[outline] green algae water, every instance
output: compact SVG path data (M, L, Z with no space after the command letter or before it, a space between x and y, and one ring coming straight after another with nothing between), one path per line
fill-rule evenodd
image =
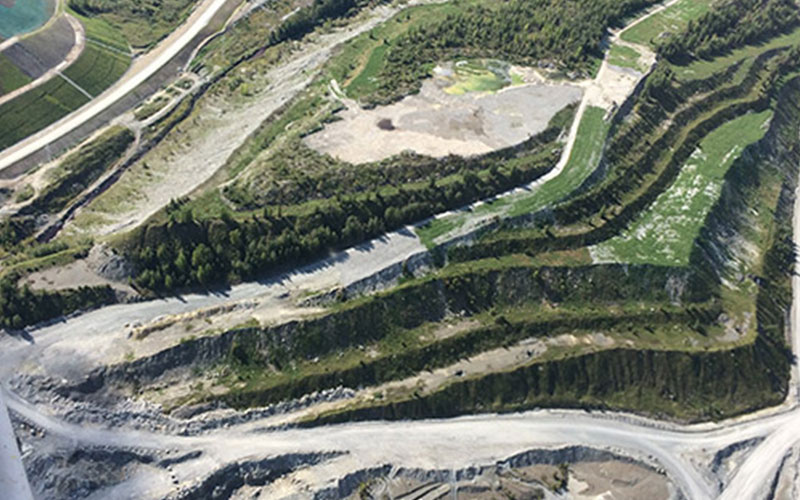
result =
M0 0L0 37L6 39L29 32L43 25L53 13L54 0Z

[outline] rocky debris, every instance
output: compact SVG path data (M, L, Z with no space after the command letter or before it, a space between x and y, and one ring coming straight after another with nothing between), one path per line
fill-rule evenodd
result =
M182 490L175 494L167 496L164 500L206 500L227 499L231 497L233 493L244 486L263 486L301 467L315 465L342 455L342 452L324 452L311 454L291 454L251 461L233 463L225 466L213 473L196 485Z
M387 477L393 480L401 478L410 479L425 485L432 485L437 483L450 484L465 482L472 484L477 477L535 465L557 465L583 462L617 461L639 465L660 474L665 474L657 464L640 461L616 451L599 449L582 446L570 446L556 449L534 449L517 454L491 465L473 466L455 470L443 469L428 469L396 467L389 464L363 469L346 475L333 481L330 485L316 491L313 498L317 500L337 500L349 498L365 485Z
M753 449L763 441L764 437L756 437L734 443L720 450L715 453L711 463L710 470L717 482L719 491L723 490L725 485L730 478L731 472L736 469L736 463L734 463L738 456L748 451Z
M155 457L124 450L86 449L71 450L61 449L35 448L23 458L30 483L35 489L35 496L43 500L57 500L85 498L97 491L123 481L137 468L143 465L153 464Z
M107 279L119 282L127 282L128 278L133 276L133 268L131 264L121 256L117 254L107 245L102 244L100 245L95 245L90 251L86 259L87 266L99 275Z
M394 469L390 464L383 465L361 470L348 474L337 480L335 480L333 485L322 489L318 491L314 494L314 500L333 500L345 498L351 495L360 488L362 484L367 484L376 478L389 476Z
M202 319L211 318L217 315L225 314L234 311L242 311L255 309L260 302L254 300L244 301L224 304L185 313L156 318L146 325L137 325L132 328L130 336L138 340L144 339L152 333L160 331L179 323L197 319Z
M168 468L174 465L199 458L202 454L201 450L196 450L176 457L166 458L158 462L158 466L162 468Z
M221 428L238 425L277 415L295 412L317 404L352 398L356 395L354 390L342 387L312 393L299 398L245 411L234 410L219 402L189 408L169 416L165 415L161 406L125 397L105 393L92 395L76 393L66 386L48 377L29 375L19 375L10 381L9 387L21 397L38 406L46 406L49 412L69 423L80 425L93 425L105 428L124 428L183 435L195 435Z
M299 303L300 307L315 307L328 305L355 296L373 293L387 289L397 284L399 279L404 276L419 277L426 274L434 267L432 255L427 250L410 256L404 261L389 266L374 274L343 287L337 288L328 292L310 296Z

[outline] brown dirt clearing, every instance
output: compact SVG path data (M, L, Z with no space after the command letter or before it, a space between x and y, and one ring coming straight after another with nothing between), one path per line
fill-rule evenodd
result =
M544 130L552 117L564 107L581 99L583 90L574 85L530 84L508 87L496 93L483 93L473 92L461 95L450 95L443 91L441 82L431 79L425 81L419 94L406 97L400 102L368 110L363 109L351 100L343 100L348 108L337 115L340 120L327 124L323 130L305 138L306 144L319 152L329 154L341 160L356 164L377 161L411 150L423 155L442 157L452 154L463 156L479 155L518 144Z

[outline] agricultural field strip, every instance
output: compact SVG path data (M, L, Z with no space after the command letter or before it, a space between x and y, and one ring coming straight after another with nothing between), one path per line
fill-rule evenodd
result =
M7 94L0 96L0 105L1 105L45 83L55 77L61 75L61 71L77 60L85 47L86 39L86 34L83 26L79 21L69 14L64 14L75 32L75 42L72 48L64 60L56 66L38 78L15 90Z
M192 13L189 18L157 47L144 56L138 58L127 74L98 98L43 130L8 148L0 153L0 171L44 147L75 129L113 104L141 84L167 63L185 47L208 23L227 0L204 0Z
M24 86L33 80L25 73L10 59L0 52L0 97L17 89Z
M7 147L23 139L29 134L34 134L84 104L119 79L129 67L130 59L92 45L86 45L79 57L54 78L2 105L0 111L9 117L0 125L4 134L0 138L0 147Z

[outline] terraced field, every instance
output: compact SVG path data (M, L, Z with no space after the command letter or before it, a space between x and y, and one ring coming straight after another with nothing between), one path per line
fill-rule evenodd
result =
M62 72L42 85L0 105L0 112L4 117L0 126L4 130L0 134L0 149L4 149L37 132L77 109L110 86L124 74L131 62L128 44L119 32L101 20L92 20L85 25L88 43L77 59ZM19 52L18 57L25 60L25 69L34 77L41 76L45 71L59 63L72 45L54 41L65 37L71 41L74 33L64 19L68 30L65 34L56 33L60 28L56 26L32 37L31 41L24 41L8 50ZM66 50L63 54L54 51L53 47Z
M400 286L378 295L349 300L343 289L322 315L291 325L289 337L253 320L220 336L196 333L171 347L176 355L212 345L219 357L196 362L209 368L203 387L175 389L176 396L149 393L156 400L173 408L217 399L240 408L264 405L343 385L367 387L352 401L305 414L303 423L323 423L356 419L423 417L565 405L608 406L689 420L718 418L781 401L786 391L787 348L781 336L789 287L788 276L778 264L788 258L786 212L797 165L784 141L798 126L792 33L712 59L680 66L661 61L626 103L605 96L623 74L631 92L646 72L647 46L614 45L596 80L579 82L588 94L572 126L573 107L552 120L551 131L517 147L466 160L421 158L405 154L379 163L354 166L316 153L300 142L334 120L342 102L369 94L384 63L383 37L399 36L404 23L447 7L414 8L346 44L304 91L260 127L230 159L219 187L206 186L195 198L173 204L126 240L124 250L149 271L140 276L143 287L173 287L190 254L196 269L183 283L210 281L216 251L236 259L227 276L248 272L252 246L235 244L241 234L255 234L265 226L284 228L261 253L268 260L286 250L292 228L315 227L314 236L303 236L299 244L331 245L339 234L351 242L385 228L380 221L420 220L426 200L435 199L442 214L414 228L439 265L421 278L408 269ZM484 64L465 63L461 74L448 75L445 61L434 78L459 78L457 94L490 93L515 82ZM203 240L161 241L158 260L145 244L177 225ZM325 230L339 213L349 214L338 229ZM557 170L555 160L567 141L571 149ZM403 188L386 185L372 194L368 186L400 180ZM678 16L684 22L706 10L691 10ZM414 165L415 178L398 177L408 165ZM496 196L508 184L530 186ZM305 186L315 186L315 200L303 198ZM719 65L736 53L736 64ZM706 367L689 374L688 366ZM669 26L682 31L687 23Z
M23 72L10 59L0 52L0 95L3 95L23 86L32 80L31 78Z
M24 352L25 363L0 368L16 393L13 410L46 427L46 437L29 432L25 445L73 430L87 446L112 422L122 437L101 451L135 448L142 463L126 462L126 477L99 484L92 468L82 476L94 494L157 490L163 497L268 496L325 491L335 498L386 491L383 477L412 469L425 478L458 469L436 459L434 452L461 453L457 444L412 450L423 462L408 460L393 446L369 442L355 453L341 444L372 429L404 429L407 439L448 426L518 421L539 445L570 433L587 446L627 447L686 498L750 498L766 476L791 483L799 413L790 320L800 168L800 5L776 0L675 1L650 16L656 2L628 0L422 2L409 7L397 3L327 1L266 3L208 43L191 65L199 73L171 88L127 117L130 127L111 128L49 170L1 192L20 207L0 228L0 317L5 328L15 329L77 310L136 296L136 303L105 306L33 332L31 345L0 337L2 361ZM114 42L115 14L94 12L91 42L80 59L24 108L8 108L16 118L43 102L64 112L104 88L126 67L128 46ZM28 447L44 496L73 487L64 478L78 467L54 469L49 446ZM531 482L538 497L570 495L586 489L569 481L574 453ZM402 490L431 497L453 492L443 475ZM490 464L500 449L478 438L487 426L461 436ZM168 458L150 459L135 441L143 435ZM293 465L276 481L276 455L289 451ZM75 218L48 222L46 243L41 221L76 207ZM689 39L704 48L703 58L673 41ZM750 24L731 22L731 8L746 10ZM554 20L568 18L582 29L574 36ZM499 430L505 446L519 447L518 437ZM747 423L714 422L748 414ZM385 155L347 157L352 149ZM777 406L774 417L749 414ZM332 456L297 454L325 448ZM541 409L587 409L552 414Z

